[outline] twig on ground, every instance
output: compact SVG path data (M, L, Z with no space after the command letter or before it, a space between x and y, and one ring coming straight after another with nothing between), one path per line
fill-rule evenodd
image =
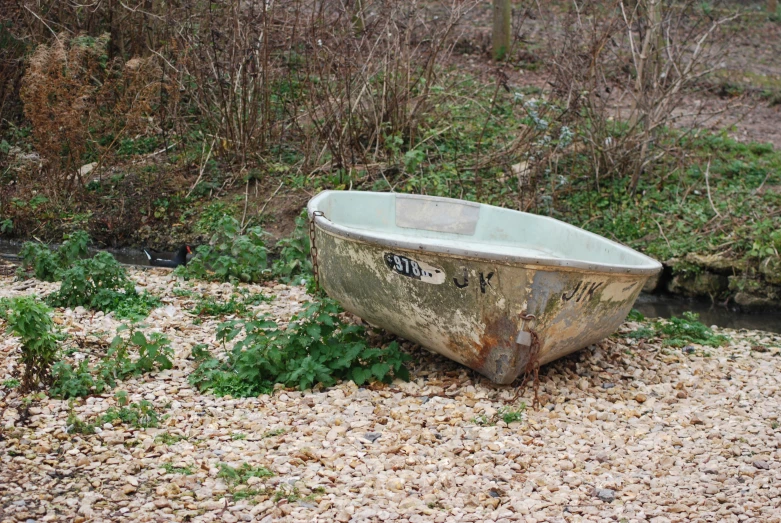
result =
M668 247L672 250L671 244L664 233L662 228L660 224L656 219L652 217L652 219L657 225L659 229L660 233L666 242Z
M711 207L717 216L721 217L721 215L717 209L716 209L711 196L711 192L709 184L709 171L711 162L709 158L705 173L706 188L708 197Z
M201 180L207 164L212 152L214 144L218 136L215 135L210 146L207 154L205 159L200 166L199 171L198 177L193 185L187 193L186 197L189 197L195 188ZM205 147L205 137L202 150L202 158Z
M268 204L276 195L282 187L284 183L284 181L279 183L279 185L272 195L268 198L258 213L258 217L262 216Z
M241 223L240 228L241 226L241 232L243 235L245 228L245 224L246 214L248 202L248 196L249 176L246 181L245 188L245 199L244 206Z

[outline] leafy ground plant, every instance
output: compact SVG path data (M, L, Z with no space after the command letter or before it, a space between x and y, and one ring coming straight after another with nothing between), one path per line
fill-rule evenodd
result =
M118 408L114 407L110 407L103 415L99 416L92 422L88 422L83 420L76 415L73 408L73 403L71 403L68 417L66 422L67 432L72 433L91 434L95 433L95 429L102 426L107 423L111 423L112 425L123 424L139 429L153 427L157 427L161 419L160 415L155 409L151 402L143 399L142 401Z
M43 244L32 242L26 242L21 249L20 254L22 265L17 274L22 277L32 276L43 281L58 281L61 277L61 273L78 260L87 255L87 246L89 242L89 237L85 231L78 231L68 236L57 251L53 251Z
M308 218L305 209L295 220L296 226L294 232L290 237L281 240L276 244L279 251L279 256L272 264L274 277L285 283L298 282L302 280L310 280L312 276L312 263L310 257L310 242L308 230Z
M133 292L132 284L128 278L123 267L107 252L98 252L94 258L78 260L69 268L64 270L59 276L62 281L60 289L49 298L50 302L58 306L67 307L82 306L93 309L101 309L108 308L117 301L118 295L122 291L126 294Z
M170 339L159 333L151 333L148 337L131 325L120 327L108 350L107 358L102 361L98 367L98 373L101 379L113 387L117 380L121 380L131 376L136 376L158 370L166 370L172 368L173 350L170 345ZM131 360L130 353L137 350L138 357ZM128 334L126 338L120 334L126 330Z
M53 306L72 307L82 306L89 309L109 312L114 311L117 318L137 320L145 318L153 307L159 306L161 302L157 297L145 292L139 294L135 289L133 283L127 276L125 269L108 252L99 252L94 258L78 260L73 266L62 273L62 281L60 289L47 298Z
M651 326L644 326L628 334L628 337L637 339L642 338L652 338L657 337L662 339L664 346L680 348L690 344L696 344L713 347L721 347L730 341L727 336L714 334L712 330L700 322L698 314L691 312L684 312L682 317L673 317L668 320L657 321Z
M52 397L57 397L66 399L86 396L90 394L99 394L105 391L108 387L107 383L103 380L95 376L95 372L90 367L86 360L82 360L78 366L74 367L62 361L55 363L52 369L53 384L49 391Z
M7 379L2 382L2 386L9 389L12 389L20 386L21 382L17 379L13 378L11 379Z
M134 326L121 326L108 349L107 356L92 368L85 359L76 368L63 361L56 362L52 369L53 383L49 394L66 399L102 393L115 387L118 381L126 378L156 371L170 369L172 365L173 350L170 345L170 340L159 333L151 333L148 337ZM124 331L130 331L126 338L120 334ZM138 357L131 359L131 354L138 352Z
M244 463L238 467L233 467L224 463L219 463L220 469L217 476L228 483L229 489L235 500L251 498L258 495L264 495L268 494L267 488L258 489L245 487L247 482L252 477L264 479L274 476L274 473L268 468L261 466L254 466Z
M502 421L508 425L513 422L522 421L526 407L526 403L521 403L517 409L510 407L503 407L498 409L496 413L490 416L486 414L482 414L472 419L472 422L478 425L485 426L494 426L498 421Z
M155 437L155 441L167 445L173 445L181 441L189 439L185 435L172 434L168 432L163 432L165 433L159 434Z
M58 352L58 337L54 330L54 325L50 315L51 309L32 295L0 300L0 317L6 321L8 332L20 338L22 355L21 362L24 366L24 371L21 382L21 389L22 393L31 391L41 385L48 385L52 381L51 368L57 358Z
M309 303L302 312L294 316L285 330L280 330L275 323L264 319L253 321L234 321L221 324L218 329L218 338L224 343L233 341L243 334L225 360L209 357L203 359L198 368L190 377L191 382L202 390L211 389L216 394L248 397L270 392L276 383L303 390L320 383L328 387L340 380L352 380L359 385L375 380L389 382L395 377L406 380L410 377L404 364L410 357L401 352L395 342L384 349L372 348L367 344L362 327L343 322L339 315L342 309L332 300L324 297L321 301Z
M699 321L699 316L695 313L689 312L685 312L681 318L673 317L666 321L658 322L655 325L657 332L664 340L665 346L680 347L693 343L714 347L722 346L729 342L729 338L723 335L717 335L710 329Z
M141 293L137 292L124 267L119 264L110 253L103 251L90 258L85 258L89 239L84 231L71 234L57 251L52 251L45 245L29 242L24 245L20 255L24 263L19 274L25 276L32 275L44 281L62 281L60 289L47 298L50 305L60 307L72 307L83 306L92 310L113 311L119 319L141 319L147 316L150 310L161 303L158 298L145 292Z
M167 474L186 475L192 475L194 472L190 466L181 467L177 467L170 463L163 463L159 468L164 469Z
M238 484L245 484L250 477L266 478L274 476L274 473L266 467L258 466L252 466L247 463L243 463L240 467L236 468L230 466L224 463L220 463L220 470L217 476L235 485Z
M268 273L268 253L264 240L265 234L260 227L252 227L243 232L241 225L236 219L229 216L223 216L215 226L215 231L208 245L201 245L196 250L196 256L185 266L179 266L174 273L187 279L191 278L208 280L227 281L260 282Z
M272 299L262 294L255 294L243 291L240 295L233 294L228 301L222 301L206 296L199 298L194 307L189 311L199 316L216 316L237 315L242 316L247 314L250 306L270 301Z

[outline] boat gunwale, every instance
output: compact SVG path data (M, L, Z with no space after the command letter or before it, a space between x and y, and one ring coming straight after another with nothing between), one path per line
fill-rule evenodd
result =
M457 258L467 258L482 261L490 261L532 267L539 270L549 267L602 273L651 276L659 273L662 269L662 264L656 260L629 247L554 218L536 215L540 218L552 220L565 226L574 227L583 233L595 236L611 245L625 249L629 249L648 261L648 266L633 266L582 261L563 258L531 257L493 253L462 248L452 248L427 244L420 241L408 241L384 238L380 235L364 230L338 224L330 220L324 214L313 216L319 210L315 206L319 200L331 193L338 193L343 191L322 191L307 203L307 213L310 220L314 220L315 225L323 230L347 239L409 251L444 255ZM461 202L457 199L419 195L423 199ZM417 195L404 194L405 197L416 197ZM349 191L361 193L366 191Z

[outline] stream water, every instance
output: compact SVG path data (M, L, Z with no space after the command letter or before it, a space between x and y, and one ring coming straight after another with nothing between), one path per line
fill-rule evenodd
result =
M721 327L739 329L762 330L770 332L781 333L781 313L777 312L759 313L744 313L732 310L723 306L715 305L708 301L695 300L672 295L642 293L636 302L635 308L647 318L669 318L673 316L680 316L685 312L690 311L699 314L701 322L709 326L715 325ZM121 263L130 265L149 266L147 258L143 251L135 249L106 249ZM13 260L21 249L21 243L0 239L0 256L8 258Z
M647 318L669 318L673 316L681 316L683 312L690 311L698 314L702 323L708 326L716 325L720 327L738 329L761 330L777 333L781 333L781 313L777 312L753 313L745 313L734 311L727 307L713 304L709 301L696 300L672 295L643 293L639 297L634 307Z

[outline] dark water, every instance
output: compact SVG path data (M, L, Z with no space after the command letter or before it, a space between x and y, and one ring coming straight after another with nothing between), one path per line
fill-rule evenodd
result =
M113 255L117 261L123 264L145 266L149 266L148 260L143 251L136 249L113 249L109 248L105 250ZM0 239L0 256L7 258L13 261L21 249L23 243ZM89 249L90 254L98 253L98 249Z
M762 330L770 332L781 333L781 312L753 313L744 313L733 311L723 306L715 305L708 301L703 301L674 296L653 294L641 294L634 307L648 318L679 316L684 312L689 311L699 314L701 322L708 326L715 325L721 327L739 329Z
M758 330L781 333L781 312L751 314L732 311L725 307L712 304L708 301L702 301L673 296L652 294L641 294L634 307L647 318L669 318L673 316L680 316L685 312L690 311L699 314L701 322L709 326L714 325L728 328ZM120 263L132 265L148 266L148 260L143 251L134 249L107 249ZM21 250L21 243L0 239L0 256L12 258Z

